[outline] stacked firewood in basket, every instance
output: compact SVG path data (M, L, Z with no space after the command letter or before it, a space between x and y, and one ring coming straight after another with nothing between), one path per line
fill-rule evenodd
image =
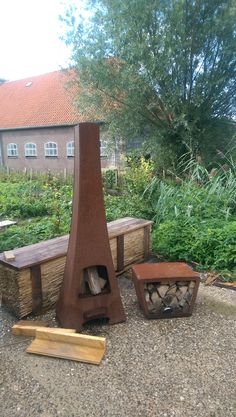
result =
M188 309L191 302L196 282L194 281L184 281L168 282L163 283L159 282L148 283L144 285L144 290L145 298L147 306L149 313L155 314L168 313L183 312Z

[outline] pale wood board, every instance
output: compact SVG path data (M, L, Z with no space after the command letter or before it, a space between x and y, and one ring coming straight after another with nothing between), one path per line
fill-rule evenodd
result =
M94 364L100 364L101 361L105 353L106 347L106 342L105 338L85 335L77 333L73 334L69 334L61 331L57 332L55 331L51 332L51 329L36 329L36 338L26 350L26 352L31 353L48 356L84 362Z
M48 323L43 321L36 321L22 320L12 326L12 333L15 335L20 335L34 337L36 333L36 329L39 328L45 327L45 329L48 325Z
M14 255L13 251L6 251L4 252L3 253L4 259L7 261L13 260L15 259L15 255Z
M23 320L21 321L20 321L12 327L12 333L15 335L20 335L34 337L36 336L36 330L45 329L50 329L50 332L65 333L74 333L77 331L74 329L54 328L48 328L48 323L41 321L35 321Z

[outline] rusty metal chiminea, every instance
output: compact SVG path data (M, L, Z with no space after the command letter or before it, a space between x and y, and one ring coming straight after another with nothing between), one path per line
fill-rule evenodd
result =
M111 325L125 320L125 316L116 279L109 242L103 197L100 156L99 125L91 123L83 123L75 127L75 157L73 207L71 229L63 282L56 310L60 325L66 328L74 328L79 331L84 323L91 320L104 317L108 318Z

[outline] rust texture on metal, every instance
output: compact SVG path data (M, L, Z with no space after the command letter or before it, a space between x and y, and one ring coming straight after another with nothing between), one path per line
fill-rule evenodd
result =
M126 320L121 300L112 259L106 222L103 196L100 157L99 125L91 123L83 123L75 127L75 159L73 205L71 229L63 281L57 307L57 316L61 325L66 328L75 328L79 330L86 321L102 317L108 318L111 325Z
M169 318L187 316L191 316L198 290L200 279L199 273L193 271L191 267L184 263L180 262L164 262L160 263L145 263L132 266L132 276L136 292L139 302L144 314L148 318Z

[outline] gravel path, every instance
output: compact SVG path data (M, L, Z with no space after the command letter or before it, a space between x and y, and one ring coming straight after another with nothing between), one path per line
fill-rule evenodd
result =
M127 318L126 323L110 326L104 322L86 326L84 330L89 334L105 336L107 340L107 353L100 366L90 365L71 361L26 354L24 350L30 342L29 338L12 336L10 328L17 320L3 309L0 313L0 417L7 417L94 417L236 417L236 386L235 382L236 368L235 318L236 314L236 291L211 287L206 287L201 284L196 305L192 317L167 320L146 320L139 309L132 282L122 276L119 281ZM56 326L54 311L39 318L48 320L52 326Z

